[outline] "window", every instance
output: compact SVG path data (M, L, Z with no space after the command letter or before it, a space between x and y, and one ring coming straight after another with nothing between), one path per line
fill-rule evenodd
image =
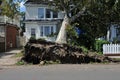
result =
M53 18L58 18L58 13L54 11L53 14Z
M54 33L54 27L52 26L41 26L40 29L40 35L41 37L46 36L48 36Z
M44 8L38 8L38 18L44 18L44 13L45 15L44 11Z
M51 34L53 34L54 33L53 26L51 26Z
M58 13L49 9L46 9L46 18L58 18Z
M31 37L35 37L36 36L35 33L35 28L31 28Z
M50 10L52 9L39 8L38 9L38 18L58 18L58 13L55 11Z
M43 36L43 26L41 26L40 29L40 36Z
M50 35L50 27L49 26L45 26L44 29L44 35L46 36Z
M46 9L46 18L51 18L51 10L50 9Z

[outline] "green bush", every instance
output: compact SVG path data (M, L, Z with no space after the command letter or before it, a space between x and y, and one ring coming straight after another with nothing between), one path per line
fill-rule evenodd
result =
M103 51L102 46L103 48L103 44L109 44L109 42L105 40L96 40L95 42L94 49L95 47L95 51L100 52L102 52Z
M34 37L30 37L29 42L33 43L36 42L36 38Z
M83 51L84 53L88 53L89 52L87 48L83 46L80 46L80 47Z
M15 64L18 65L24 65L26 63L22 60L20 61L19 61Z
M111 43L117 44L115 43L119 43L119 42L118 38L113 38L113 42Z
M37 39L38 43L40 41L47 41L43 38L41 38Z

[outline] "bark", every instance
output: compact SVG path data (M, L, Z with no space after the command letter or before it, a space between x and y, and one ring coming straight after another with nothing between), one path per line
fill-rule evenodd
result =
M110 41L110 30L108 30L107 33L107 41Z
M64 21L63 19L62 25L60 29L59 33L56 40L56 43L60 43L60 44L64 43L68 43L67 42L66 36L67 38L66 33L66 27L70 25L70 23L74 21L75 19L79 17L84 13L86 9L84 8L83 7L82 11L81 11L70 19L68 16L67 11L65 14Z
M86 11L86 7L83 7L81 11L79 11L76 15L72 16L70 21L73 22L82 15L84 15L85 11Z
M66 28L69 24L69 19L67 15L68 14L66 14L62 23L62 25L59 32L58 37L57 35L56 43L62 43L60 44L64 43L67 43L66 38L67 37L66 34Z

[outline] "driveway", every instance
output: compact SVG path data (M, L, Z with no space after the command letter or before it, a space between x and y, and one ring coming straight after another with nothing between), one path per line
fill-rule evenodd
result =
M0 67L1 65L4 66L13 65L19 60L17 58L13 57L14 55L21 52L21 49L14 49L9 51L1 53L0 54Z
M60 65L56 65L40 66L20 66L6 67L2 68L1 66L0 73L0 80L120 80L120 64L106 64L108 65L102 64L92 64L80 65L62 64Z

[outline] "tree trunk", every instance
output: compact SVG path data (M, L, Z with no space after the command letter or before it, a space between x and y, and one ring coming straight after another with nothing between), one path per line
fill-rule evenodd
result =
M62 23L62 25L58 34L56 41L56 43L61 43L59 44L66 43L67 43L66 38L67 37L66 34L66 28L69 24L69 19L67 15L68 14L66 14Z
M110 41L110 28L107 32L107 41Z

